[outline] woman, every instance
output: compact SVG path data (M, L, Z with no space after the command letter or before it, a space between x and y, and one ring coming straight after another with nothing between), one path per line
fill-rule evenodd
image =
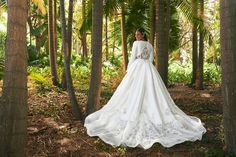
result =
M200 119L187 115L177 107L171 98L158 72L152 63L153 59L153 46L147 41L145 31L142 27L135 32L136 41L133 44L131 58L128 67L127 73L109 101L103 108L89 115L85 120L85 125L88 135L93 136L98 136L106 143L117 146L140 147L147 149L151 147L157 141L165 147L170 147L176 144L186 141L190 141L201 140L202 136L206 131L202 124Z

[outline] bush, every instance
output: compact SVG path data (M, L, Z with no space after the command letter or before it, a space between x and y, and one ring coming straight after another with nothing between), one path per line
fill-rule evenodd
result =
M192 75L192 65L191 63L185 64L181 64L181 62L177 61L173 61L169 63L168 72L168 74L169 84L173 84L179 82L188 83L191 81ZM204 63L204 82L208 84L219 84L221 81L221 72L219 66L215 64L211 63Z
M178 82L182 82L186 83L191 81L191 64L182 65L181 63L177 61L172 61L174 62L169 63L168 72L168 78L169 84L173 84Z
M37 51L35 46L33 45L29 45L27 46L28 54L28 62L29 66L35 66L42 67L49 66L49 54L44 53L40 53Z
M204 66L204 81L205 81L211 84L219 84L221 81L221 74L220 67L215 64L211 63L205 63Z

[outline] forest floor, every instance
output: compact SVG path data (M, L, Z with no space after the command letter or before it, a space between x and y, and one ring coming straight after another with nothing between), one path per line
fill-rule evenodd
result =
M71 108L68 102L68 97L66 92L62 91L55 87L48 89L41 89L38 85L37 87L33 84L29 84L29 97L28 102L29 106L28 123L28 138L27 155L30 157L97 157L117 157L121 156L134 157L202 157L206 156L211 157L215 156L218 157L225 156L223 140L222 111L222 99L220 89L220 87L213 86L209 86L202 90L194 90L181 84L175 85L168 89L175 103L187 114L199 117L205 124L207 131L202 140L194 142L186 142L174 146L170 148L165 148L156 142L150 149L146 150L139 148L130 148L114 147L106 144L97 137L90 137L86 134L86 130L81 122L73 120ZM77 98L82 109L85 110L85 105L87 100L86 91L77 91ZM102 93L102 105L106 102L112 94L112 93Z

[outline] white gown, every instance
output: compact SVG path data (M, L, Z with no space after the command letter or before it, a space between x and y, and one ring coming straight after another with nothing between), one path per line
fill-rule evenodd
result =
M190 116L187 115L176 106L169 94L158 72L152 63L153 59L153 47L147 41L135 41L132 48L132 53L127 72L125 76L109 101L104 107L86 117L84 126L87 128L87 134L90 136L98 136L106 143L117 146L140 147L147 149L157 142L166 147L170 147L176 144L186 141L192 141L201 140L202 136L206 131L201 122L201 120L196 117Z

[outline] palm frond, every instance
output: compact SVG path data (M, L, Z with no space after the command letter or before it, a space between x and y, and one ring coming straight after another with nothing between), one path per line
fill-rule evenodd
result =
M209 42L209 44L211 44L213 40L212 38L213 38L211 33L210 30L209 26L205 25L204 22L205 24L204 20L199 17L194 16L193 9L191 3L187 0L172 0L173 5L174 5L181 11L188 21L196 25L198 30L199 31L203 32L205 40L208 40ZM198 7L200 4L201 3L197 0L196 1Z
M120 6L118 0L106 0L104 6L104 12L106 16L112 15L113 14L117 12L118 9L119 11Z
M86 4L85 19L84 18L81 26L79 30L81 34L88 31L89 30L91 30L92 24L92 0L89 0L87 4Z
M6 0L1 0L0 3L0 13L3 11L5 11L7 6Z
M33 2L35 6L37 6L39 10L40 10L43 15L47 14L46 13L46 8L45 4L43 0L32 0L32 2Z

